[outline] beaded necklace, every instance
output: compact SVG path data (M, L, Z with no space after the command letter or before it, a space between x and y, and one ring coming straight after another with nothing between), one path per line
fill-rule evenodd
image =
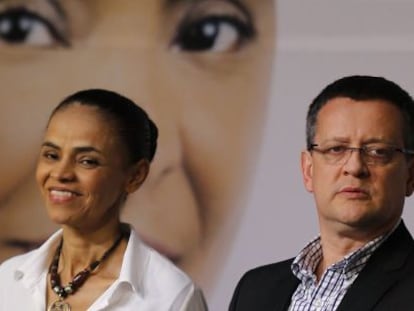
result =
M50 284L52 289L60 298L54 302L49 306L48 311L71 311L71 306L63 300L69 295L73 295L84 283L89 277L92 272L115 250L122 240L125 235L121 233L120 235L110 248L104 253L100 259L92 262L88 267L76 274L72 280L67 285L63 286L61 284L60 277L58 273L58 266L62 248L63 244L63 237L60 242L57 248L50 266L49 268L50 280Z

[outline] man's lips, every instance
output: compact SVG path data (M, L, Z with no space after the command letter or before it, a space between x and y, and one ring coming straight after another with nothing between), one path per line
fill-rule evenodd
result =
M361 192L367 194L368 194L368 191L363 188L359 187L347 186L340 188L340 192Z
M346 195L346 196L354 198L365 198L369 196L369 191L363 188L350 186L346 186L342 188L337 192L340 194Z

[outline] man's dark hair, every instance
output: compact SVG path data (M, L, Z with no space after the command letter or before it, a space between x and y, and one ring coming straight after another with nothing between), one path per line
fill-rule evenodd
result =
M89 89L77 92L65 98L53 111L50 118L57 112L62 110L67 107L76 104L85 105L97 108L97 110L110 120L114 122L115 128L119 135L123 143L126 147L131 161L135 162L143 158L152 161L157 147L158 130L154 122L150 119L145 111L131 100L115 92L101 89Z
M357 101L374 100L379 100L384 101L397 107L401 112L404 122L404 138L405 148L414 149L414 102L411 96L403 89L395 83L382 77L355 75L341 78L330 84L322 90L320 94L313 100L308 110L306 122L306 140L308 150L314 142L316 130L318 113L323 106L329 101L335 98L344 97Z

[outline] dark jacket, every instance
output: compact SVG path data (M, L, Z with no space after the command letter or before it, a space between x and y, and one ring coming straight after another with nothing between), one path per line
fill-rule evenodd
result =
M373 254L345 295L337 310L338 311L409 311L414 310L414 240L402 222L391 235ZM287 311L289 307L291 298L300 282L292 273L290 266L293 259L256 268L247 272L238 283L228 311Z

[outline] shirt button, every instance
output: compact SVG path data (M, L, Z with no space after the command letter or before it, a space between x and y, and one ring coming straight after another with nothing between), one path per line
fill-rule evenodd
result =
M305 283L305 287L308 288L310 288L313 284L314 283L312 279L311 278L307 278L309 279L306 279Z
M320 299L315 299L314 304L314 305L319 308L322 304L322 303Z
M19 280L23 278L24 274L22 271L15 271L14 274L14 278L15 280Z

